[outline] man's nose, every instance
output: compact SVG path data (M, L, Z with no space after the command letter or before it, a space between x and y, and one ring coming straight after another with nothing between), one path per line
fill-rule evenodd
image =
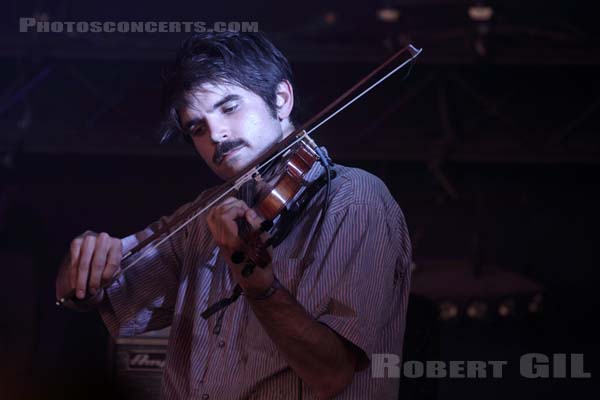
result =
M213 118L211 121L207 121L211 139L213 142L218 143L225 141L230 135L229 129L227 125L221 119L217 118Z

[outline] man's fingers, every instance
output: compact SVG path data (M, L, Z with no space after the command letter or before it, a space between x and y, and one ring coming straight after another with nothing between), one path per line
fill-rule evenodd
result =
M262 223L265 219L263 218L259 215L252 209L247 209L244 215L247 221L252 227L255 230L259 229Z
M112 239L112 240L107 257L106 263L106 267L103 272L101 277L102 279L102 283L104 283L111 279L112 277L120 267L122 256L122 245L120 239Z
M253 230L259 229L264 219L253 210L249 208L247 204L241 200L233 198L228 198L217 206L211 209L207 217L207 221L216 243L220 246L232 249L236 249L240 247L240 241L238 235L238 227L235 219L243 218L249 223Z
M247 207L237 206L233 206L223 211L221 215L222 219L226 221L234 221L236 218L244 216L247 210Z
M218 207L234 203L238 202L242 202L242 200L232 196L230 196L223 200L217 207Z
M86 289L89 273L89 269L94 250L96 238L93 236L86 236L83 240L83 242L81 247L79 260L77 270L78 268L76 290L76 295L79 299L83 299L86 293Z
M82 245L83 240L80 238L76 238L71 242L69 259L68 274L70 288L68 289L70 290L75 288L77 284L78 266L80 254L80 250Z
M218 206L217 211L218 214L222 214L225 213L234 208L238 208L241 209L246 210L249 208L246 204L246 203L241 200L236 200L229 202L226 204L222 204Z
M110 236L106 233L100 233L96 239L96 241L91 263L91 269L89 273L89 289L91 295L95 295L100 285L101 278L107 261L107 255L110 243Z
M243 202L239 203L235 202L237 203L232 203L225 206L219 206L211 211L207 219L210 225L211 224L216 228L223 224L227 224L233 222L235 218L242 217L248 208Z
M110 237L107 233L96 234L95 232L87 231L78 237L72 240L67 258L62 265L56 282L57 296L64 296L73 289L77 298L84 299L88 291L91 295L95 295L102 284L113 276L120 267L122 255L122 243L120 239Z

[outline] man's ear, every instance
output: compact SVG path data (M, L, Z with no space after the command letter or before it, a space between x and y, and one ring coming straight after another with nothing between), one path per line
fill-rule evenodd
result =
M293 88L290 82L286 80L282 80L278 85L276 91L276 103L277 109L276 111L278 120L281 121L285 120L289 118L292 111L294 105L294 101Z

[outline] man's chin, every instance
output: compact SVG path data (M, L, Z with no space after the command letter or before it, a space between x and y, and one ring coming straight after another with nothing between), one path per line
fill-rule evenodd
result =
M234 177L244 170L247 165L241 165L241 163L236 162L228 163L224 162L217 168L212 169L220 178L224 180L228 180Z

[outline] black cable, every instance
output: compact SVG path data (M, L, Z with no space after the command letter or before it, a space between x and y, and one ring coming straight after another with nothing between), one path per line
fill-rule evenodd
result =
M325 198L323 204L322 211L316 226L314 233L308 246L304 256L303 265L312 252L314 248L318 234L321 228L326 214L327 214L329 197L330 197L332 169L331 171L332 164L330 159L324 155L322 151L318 147L314 149L319 156L320 160L326 171L325 173L326 177L326 185Z

